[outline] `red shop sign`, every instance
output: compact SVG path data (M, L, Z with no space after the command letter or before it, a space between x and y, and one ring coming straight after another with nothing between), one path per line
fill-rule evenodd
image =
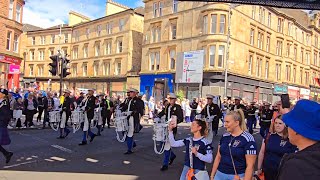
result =
M21 61L20 59L15 58L3 55L0 55L0 62L5 62L6 63L20 65Z

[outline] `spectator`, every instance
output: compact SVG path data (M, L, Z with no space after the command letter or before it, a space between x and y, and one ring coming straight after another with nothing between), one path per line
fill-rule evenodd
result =
M293 153L297 150L295 146L294 146L289 142L288 135L288 129L285 125L282 120L282 116L280 114L275 120L273 124L272 125L271 130L274 130L266 137L261 146L261 147L258 159L258 175L259 175L263 172L264 172L265 180L272 180L276 179L278 172L279 165L281 160L284 155L289 153Z
M196 97L194 97L192 103L190 103L191 112L190 119L192 123L195 118L197 113L198 101Z
M188 99L187 99L185 103L185 120L187 123L191 122L190 115L191 117L191 107L189 105L190 103Z
M36 100L33 94L31 93L29 93L28 96L28 98L24 100L24 114L26 115L26 119L24 123L25 125L25 127L33 127L33 118L36 113L37 113L37 109L38 105Z
M320 178L320 112L320 105L314 101L306 100L299 100L293 110L283 115L283 119L284 123L288 126L288 133L290 142L298 147L299 151L293 154L289 154L284 156L280 165L279 172L277 179L280 180L319 180Z

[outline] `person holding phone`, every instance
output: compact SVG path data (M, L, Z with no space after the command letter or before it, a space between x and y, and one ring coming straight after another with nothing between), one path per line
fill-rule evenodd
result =
M173 129L173 133L175 136L177 132L177 128L176 124L182 122L183 120L183 113L182 109L180 105L176 104L177 98L177 96L173 93L169 93L169 103L158 115L159 119L160 118L163 116L165 116L165 121L168 122L174 116L176 117L176 121L175 126ZM171 165L175 159L176 157L176 156L171 149L170 144L165 146L164 157L163 164L160 170L163 171L169 170L168 169L168 165Z
M206 139L207 131L207 122L199 119L195 119L191 124L191 132L194 136L185 139L176 141L174 138L173 130L174 128L173 124L169 124L169 141L171 145L171 147L181 147L185 146L186 148L185 162L184 165L180 178L180 180L184 180L188 179L186 177L188 172L190 168L190 153L192 153L192 168L194 169L194 173L197 178L197 173L201 174L202 173L207 174L206 165L206 163L211 163L213 159L212 152L212 148L210 144ZM208 174L206 176L209 178Z
M211 180L239 180L240 178L246 180L251 180L253 175L254 170L254 166L257 154L256 142L255 142L254 138L250 133L246 131L247 129L244 117L244 113L241 109L237 109L239 110L228 112L225 118L225 127L228 132L224 134L220 141L218 148L217 153L212 169L211 176Z

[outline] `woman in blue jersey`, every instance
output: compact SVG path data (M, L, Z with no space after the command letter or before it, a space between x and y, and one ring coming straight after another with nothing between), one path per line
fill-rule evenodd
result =
M257 151L255 141L253 137L247 130L243 112L240 108L239 110L229 112L225 117L225 127L228 132L224 134L220 141L218 148L217 154L212 168L211 177L212 180L239 180L237 179L251 180L253 175Z
M188 171L190 167L190 153L189 149L190 145L190 141L192 142L192 146L191 151L193 155L192 157L193 161L192 160L194 172L196 174L201 171L206 171L206 168L205 163L211 163L213 159L212 154L212 149L210 145L205 138L207 134L208 129L207 128L207 123L204 121L197 119L191 123L191 132L193 133L193 137L191 137L181 140L175 141L172 129L174 128L170 123L169 130L169 139L171 147L180 147L185 146L186 148L185 161L183 170L180 177L180 180L186 180L186 176Z
M271 129L271 134L266 137L261 146L261 147L258 159L258 172L259 176L262 172L264 172L265 180L275 180L277 176L278 172L278 168L281 160L284 155L290 153L294 153L297 149L296 147L289 142L288 135L288 128L287 128L282 120L282 116L280 115L276 117L276 118Z

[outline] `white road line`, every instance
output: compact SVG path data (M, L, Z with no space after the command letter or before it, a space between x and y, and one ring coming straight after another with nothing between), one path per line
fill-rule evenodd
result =
M53 147L65 152L70 153L72 153L72 150L68 149L58 145L51 145L51 147Z
M38 161L36 160L33 161L30 161L21 163L8 166L5 166L2 168L6 169L19 166L22 165L33 163Z

